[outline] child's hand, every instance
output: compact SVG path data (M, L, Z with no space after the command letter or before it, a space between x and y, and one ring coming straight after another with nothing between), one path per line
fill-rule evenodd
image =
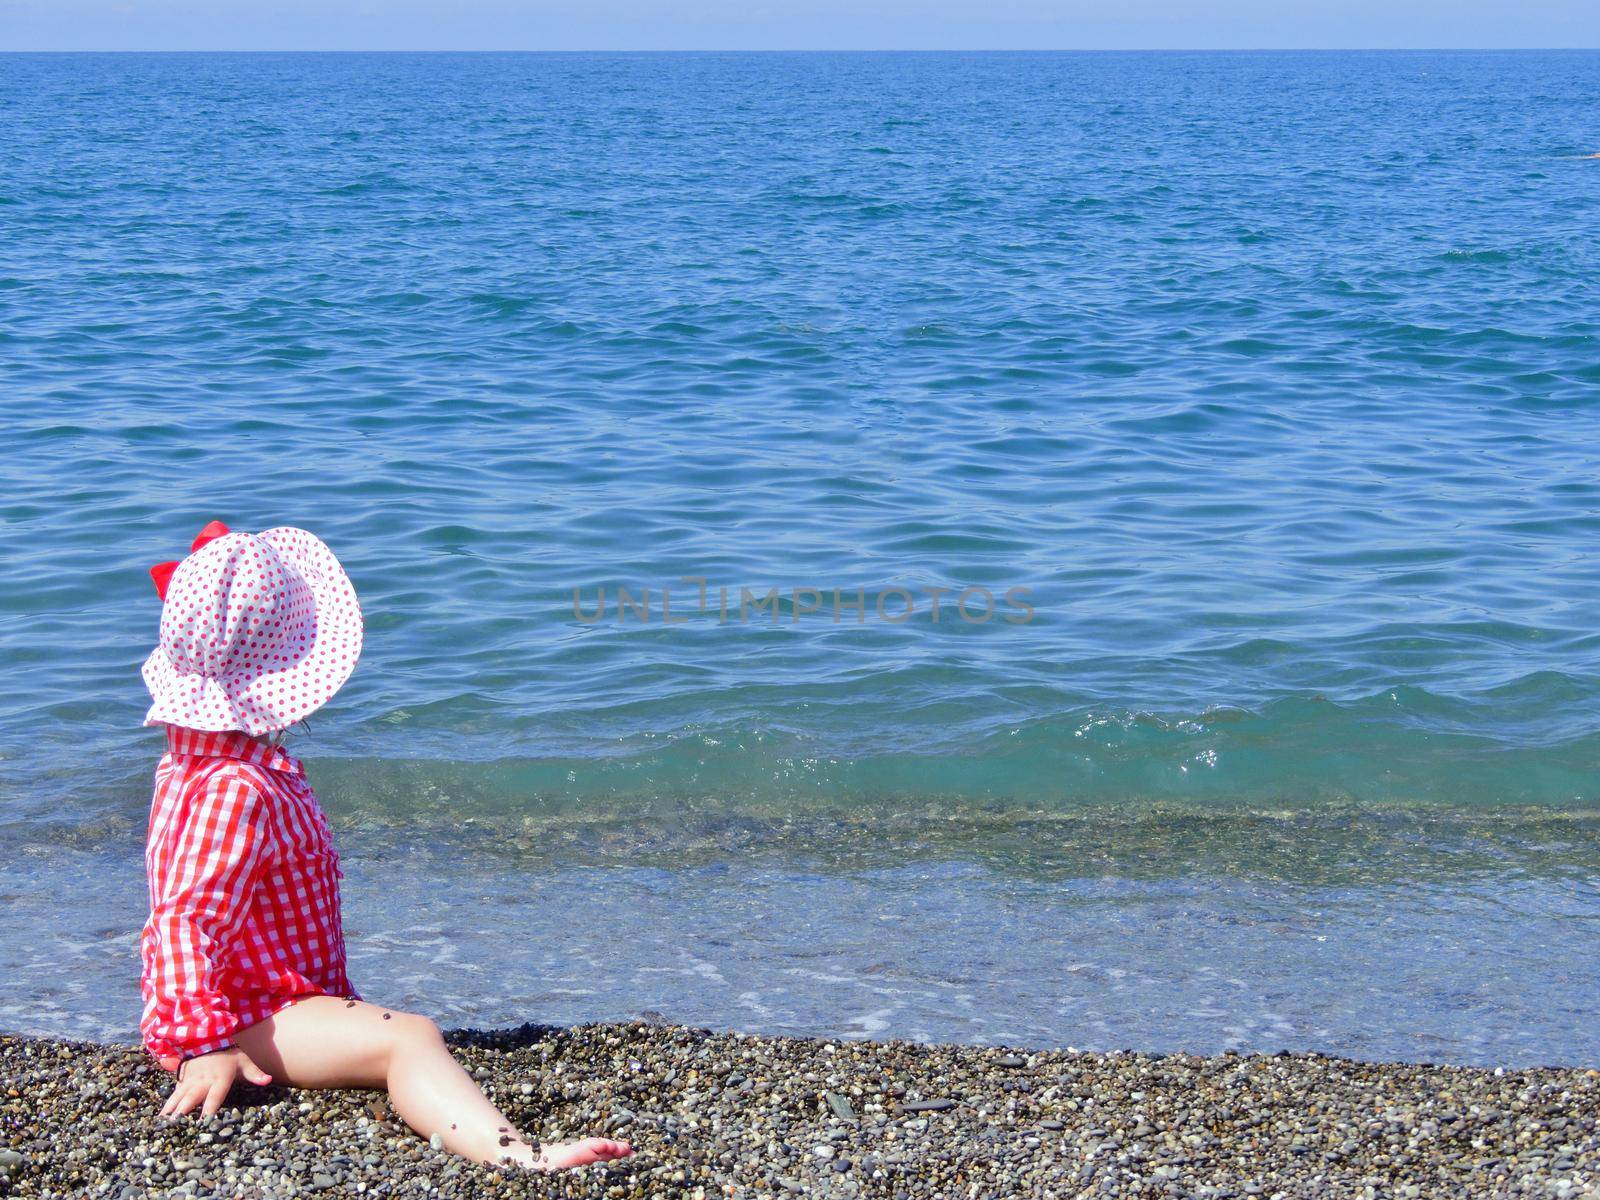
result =
M264 1072L238 1047L231 1047L190 1059L180 1065L177 1083L161 1111L161 1117L175 1117L189 1112L203 1104L203 1115L210 1116L219 1109L237 1077L241 1076L258 1085L271 1084L271 1076Z

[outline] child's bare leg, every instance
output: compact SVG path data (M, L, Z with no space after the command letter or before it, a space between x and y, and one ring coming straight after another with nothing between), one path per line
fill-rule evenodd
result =
M278 1082L301 1088L385 1088L398 1114L423 1138L438 1133L449 1151L482 1162L514 1161L537 1169L557 1169L626 1156L631 1150L627 1143L595 1138L534 1149L488 1099L452 1056L434 1024L424 1017L328 996L316 996L300 1001L235 1035L239 1047Z

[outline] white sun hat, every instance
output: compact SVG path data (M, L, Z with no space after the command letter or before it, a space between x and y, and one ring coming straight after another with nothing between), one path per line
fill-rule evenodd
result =
M142 675L153 700L144 725L170 724L205 731L240 730L254 736L286 729L324 704L352 674L363 645L363 620L353 585L332 551L317 537L301 528L279 527L256 534L230 532L221 522L211 522L195 541L187 558L150 569L163 600L159 645L144 662Z

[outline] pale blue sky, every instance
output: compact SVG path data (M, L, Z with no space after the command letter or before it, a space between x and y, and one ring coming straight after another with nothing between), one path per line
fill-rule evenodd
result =
M554 0L0 0L0 49L811 49L1402 48L1600 47L1600 0L1143 0Z

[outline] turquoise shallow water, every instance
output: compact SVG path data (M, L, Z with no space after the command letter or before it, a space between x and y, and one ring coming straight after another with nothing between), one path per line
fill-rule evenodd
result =
M1594 762L1600 746L1596 229L1600 54L159 56L0 56L0 656L0 826L30 863L17 903L134 856L153 754L137 672L158 620L147 565L178 554L205 521L314 528L348 564L369 617L363 666L299 745L349 836L440 842L468 818L506 836L617 817L627 852L728 864L781 847L788 870L817 872L814 939L859 935L846 894L861 870L829 823L854 821L942 879L917 904L972 903L962 938L1019 912L1039 930L1116 913L1128 897L1019 889L1050 818L1100 821L1047 878L1136 877L1117 820L1211 820L1196 856L1162 857L1151 877L1222 920L1245 903L1218 879L1282 883L1256 820L1307 820L1300 858L1349 870L1284 886L1352 889L1351 913L1388 896L1407 936L1360 939L1336 974L1414 961L1420 945L1515 947L1532 956L1481 1003L1414 1005L1443 1023L1436 1043L1370 1034L1392 997L1299 1029L1292 1014L1334 975L1252 953L1247 978L1281 988L1289 1038L1389 1052L1600 1056L1588 1033L1522 1035L1592 983L1597 923ZM880 1004L889 1033L1074 1039L1072 1006L972 1028ZM1411 912L1388 860L1396 822L1438 821L1428 877L1449 901ZM1175 1000L1126 1032L1255 1044L1190 1017L1195 984L1169 979ZM680 904L635 905L660 952L695 935L688 867ZM553 834L563 871L597 870L637 899L635 868ZM112 937L138 922L136 886L83 920ZM997 1011L1031 968L1017 953L982 970ZM621 974L590 1007L624 1009L665 957ZM1156 923L1145 959L1179 956L1194 930ZM86 1000L59 1019L118 1029L114 1003ZM803 991L797 1024L828 1028L828 995ZM617 589L650 593L650 621L617 614ZM466 868L437 867L434 885L465 904ZM22 990L3 1011L53 1027ZM732 1021L755 1011L731 1000L697 1016ZM780 602L739 615L740 588ZM1501 876L1466 870L1487 843ZM62 837L90 858L52 858Z

